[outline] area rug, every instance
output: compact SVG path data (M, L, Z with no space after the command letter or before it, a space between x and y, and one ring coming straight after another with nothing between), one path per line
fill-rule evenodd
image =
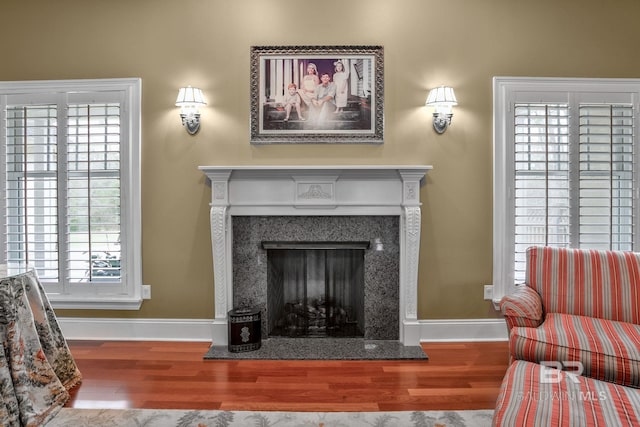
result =
M360 338L270 338L262 341L261 346L258 350L243 352L229 352L227 346L211 346L203 359L221 359L281 360L424 360L428 358L420 346L404 346L400 341L388 340L367 340Z
M111 409L79 409L63 408L47 427L171 427L330 427L481 427L490 426L494 410L452 411L420 411L380 412L277 412L182 410L164 410L142 409L121 410Z

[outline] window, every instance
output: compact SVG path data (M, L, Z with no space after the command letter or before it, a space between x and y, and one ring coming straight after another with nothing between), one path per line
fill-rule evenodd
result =
M635 130L638 124L638 101L640 97L640 80L618 79L568 79L494 78L494 298L498 299L511 291L514 284L525 280L525 252L527 247L537 245L619 250L638 250L638 164L639 142Z
M102 80L45 81L37 82L0 82L0 156L5 172L0 177L2 222L0 264L7 264L9 271L18 269L25 263L35 268L53 306L59 308L138 309L141 301L140 218L140 107L141 83L139 79L110 79Z

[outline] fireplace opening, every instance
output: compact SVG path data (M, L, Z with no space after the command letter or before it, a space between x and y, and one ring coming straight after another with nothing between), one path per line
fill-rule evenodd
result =
M281 242L263 241L262 246L267 252L267 284L268 336L295 337L364 337L365 288L364 284L365 270L365 251L369 246L369 242Z

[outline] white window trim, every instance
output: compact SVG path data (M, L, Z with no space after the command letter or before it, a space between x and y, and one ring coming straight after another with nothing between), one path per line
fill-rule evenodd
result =
M126 99L123 112L127 117L128 128L123 128L124 137L128 139L127 148L123 153L123 160L121 169L124 185L121 190L122 207L125 211L122 216L122 233L121 238L126 244L126 262L127 268L122 275L124 293L103 294L89 293L85 294L51 293L46 294L54 309L99 309L138 310L142 303L141 232L141 105L141 91L142 83L140 78L108 79L56 80L0 82L0 95L62 93L114 91L123 92ZM3 207L6 199L5 189L0 187L1 204ZM0 163L6 164L6 153L0 149ZM0 137L5 141L4 126L0 126ZM0 120L6 121L5 111L0 111ZM0 236L0 243L5 244L4 240Z
M494 77L493 82L493 157L494 161L493 176L493 302L496 307L502 297L513 292L515 285L514 281L515 243L514 168L509 166L514 163L513 120L507 120L513 113L513 104L517 102L567 102L570 92L592 92L593 100L597 100L599 91L608 94L610 99L612 93L629 96L636 113L634 118L635 142L638 143L640 129L639 124L640 79L548 78L508 77ZM637 236L640 231L638 213L638 189L634 191L634 229ZM640 166L640 148L634 151L634 162ZM640 239L636 238L634 242L634 251L638 251ZM638 170L634 170L634 182L638 182ZM540 94L544 92L544 99Z

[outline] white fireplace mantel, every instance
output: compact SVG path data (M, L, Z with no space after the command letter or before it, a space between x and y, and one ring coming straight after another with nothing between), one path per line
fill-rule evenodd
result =
M419 325L417 319L417 284L421 225L420 190L426 174L433 167L428 165L366 165L343 166L332 165L328 166L200 166L199 168L210 180L212 193L210 207L214 274L215 302L215 317L213 327L213 341L218 345L225 345L227 341L227 312L232 309L233 294L232 271L232 231L231 222L233 216L271 216L396 215L400 217L400 340L406 345L418 345L420 336Z

